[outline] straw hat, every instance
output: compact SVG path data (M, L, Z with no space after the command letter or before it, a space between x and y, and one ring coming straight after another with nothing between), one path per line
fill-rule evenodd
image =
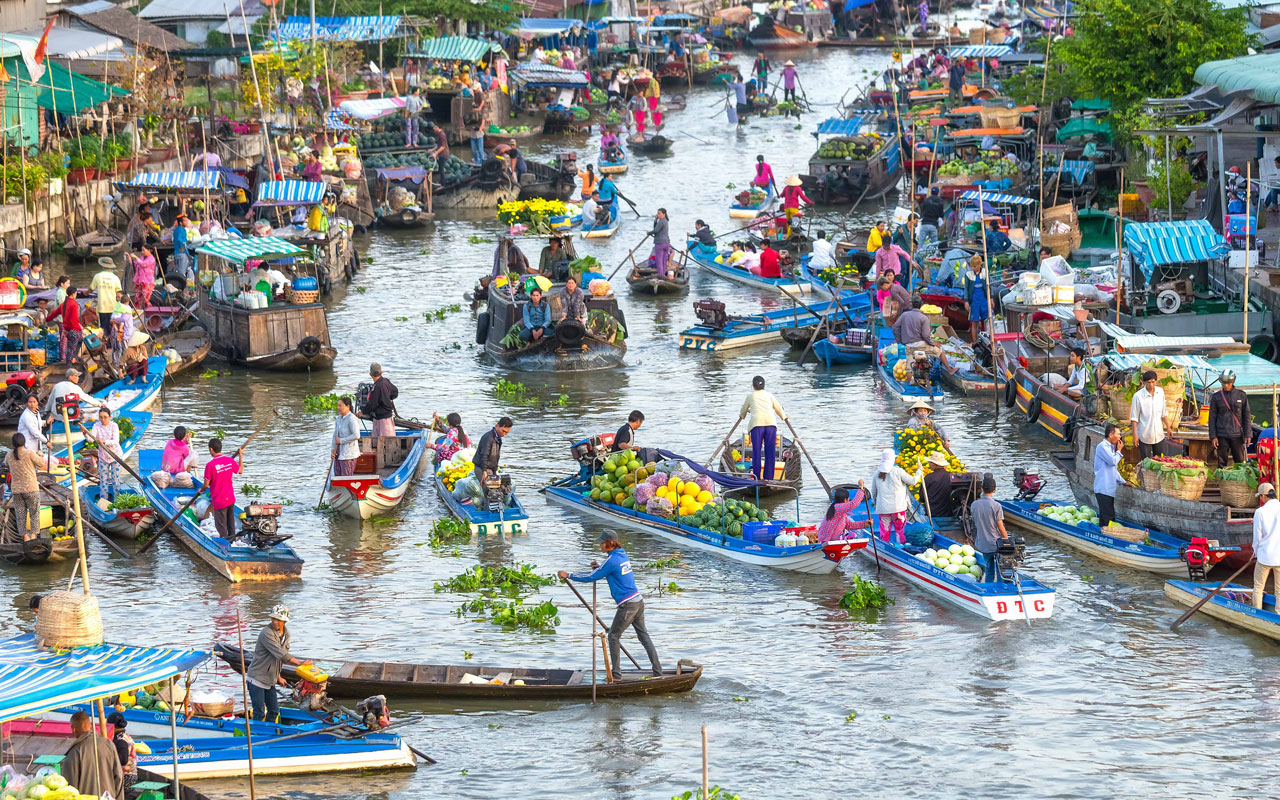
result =
M941 467L947 467L949 464L948 460L945 454L940 451L934 451L927 458L928 463Z
M913 411L919 409L924 409L930 411L931 413L935 410L929 402L923 399L918 399L908 407L908 411ZM923 351L917 351L917 355L921 355Z
M134 334L129 339L125 345L129 347L134 347L142 345L149 341L150 341L150 336L142 330L135 329Z
M111 257L100 257L98 260L98 265L106 269L115 269L116 265L114 261Z
M786 184L788 186L801 186L802 182L798 175L799 174L793 174L787 179Z
M784 67L794 67L795 65L793 61L792 60L788 60L784 63Z

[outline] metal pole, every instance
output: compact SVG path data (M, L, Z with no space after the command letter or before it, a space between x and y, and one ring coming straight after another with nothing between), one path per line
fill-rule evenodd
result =
M1117 255L1116 260L1117 282L1115 301L1116 301L1116 315L1115 324L1120 325L1120 310L1123 280L1122 269L1123 215L1124 175L1125 171L1122 166L1120 176L1120 192L1118 196L1116 226L1116 241Z
M252 714L249 695L247 687L247 671L244 658L244 647L241 617L239 608L237 608L237 634L240 657L240 672L242 679L242 689L245 708L245 723L250 795L251 800L256 800L256 787L254 774L251 725ZM274 686L267 691L275 691Z
M1245 218L1246 223L1245 246L1244 256L1245 260L1243 304L1243 335L1242 342L1247 345L1249 341L1248 333L1249 327L1249 280L1251 265L1252 228L1253 224L1251 220L1251 176L1252 161L1250 160L1247 165Z
M1280 449L1274 446L1280 441L1277 437L1277 383L1273 381L1272 390L1272 408L1273 414L1272 419L1273 441L1272 464L1272 473L1271 478L1274 483L1280 464Z
M171 737L173 760L173 790L175 799L181 797L178 762L177 726L176 721L176 700L174 690L176 683L176 676L171 676L169 697Z
M982 188L979 184L978 196L980 228L979 228L983 246L983 263L982 268L985 272L984 287L986 298L988 315L987 322L987 332L990 338L993 357L996 352L994 326L994 310L991 300L990 290L991 270L988 265L988 251L987 247L984 204ZM1000 389L997 373L997 379L993 381L993 393L995 413L993 419L998 418L1000 406ZM976 332L973 338L976 342Z
M315 41L317 37L317 27L315 5L315 0L310 0L309 5L310 29L310 34L311 42L314 48ZM240 6L243 14L243 2Z
M1221 206L1221 213L1225 215L1227 205L1225 184L1226 182L1226 171L1223 138L1223 134L1219 130L1217 143L1219 176L1219 190Z
M61 410L64 424L64 436L66 443L70 472L72 480L72 492L73 508L75 515L76 535L80 564L83 593L88 596L90 592L89 579L79 497L77 476L74 453L71 442L68 412L64 406Z
M1173 210L1171 186L1171 173L1170 138L1167 134L1165 138L1166 174L1166 180L1167 198L1169 218L1172 222Z

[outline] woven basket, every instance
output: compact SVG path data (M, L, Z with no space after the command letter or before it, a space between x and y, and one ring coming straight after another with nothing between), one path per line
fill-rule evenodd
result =
M1021 112L1016 108L999 107L995 115L998 128L1018 128L1021 120Z
M1246 481L1228 480L1219 480L1219 487L1222 505L1236 508L1253 508L1257 506L1257 496L1254 489L1250 488Z
M1100 529L1105 534L1120 539L1131 542L1140 543L1145 541L1148 536L1148 532L1144 529L1138 529L1116 524Z
M98 601L94 596L70 591L54 591L42 596L35 628L36 636L48 647L54 649L69 649L100 644L104 641L102 624Z
M1128 420L1131 409L1131 401L1125 398L1126 389L1122 386L1111 387L1110 393L1111 411L1111 416L1118 420Z
M193 702L192 707L196 716L211 717L220 717L234 712L234 700L226 700L221 702Z
M1141 485L1144 490L1150 492L1161 492L1161 482L1160 473L1154 470L1144 468L1140 468L1139 471Z
M1171 472L1160 473L1160 492L1168 496L1191 501L1198 501L1202 494L1207 478L1207 473L1191 477L1183 477Z
M307 304L316 302L319 296L319 290L296 290L289 286L285 286L285 290L286 302L293 304Z

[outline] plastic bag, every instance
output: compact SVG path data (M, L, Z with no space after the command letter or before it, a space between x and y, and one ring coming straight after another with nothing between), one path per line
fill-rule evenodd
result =
M648 483L644 483L637 486L635 491L634 499L637 506L647 506L648 502L655 497L656 488Z
M648 514L666 519L670 519L673 516L674 510L673 504L665 498L659 497L654 497L646 503L645 510Z

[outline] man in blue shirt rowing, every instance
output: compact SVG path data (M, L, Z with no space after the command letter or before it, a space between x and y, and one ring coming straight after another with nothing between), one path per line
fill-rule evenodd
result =
M629 559L617 538L617 532L606 528L597 539L600 548L607 556L603 564L592 563L593 572L587 573L569 573L562 570L557 574L561 579L582 582L596 582L602 578L606 580L611 596L618 607L608 633L610 660L613 681L621 681L622 677L619 661L621 635L629 627L633 627L639 641L644 648L651 663L653 676L659 677L663 675L657 653L645 627L643 598L637 587Z

